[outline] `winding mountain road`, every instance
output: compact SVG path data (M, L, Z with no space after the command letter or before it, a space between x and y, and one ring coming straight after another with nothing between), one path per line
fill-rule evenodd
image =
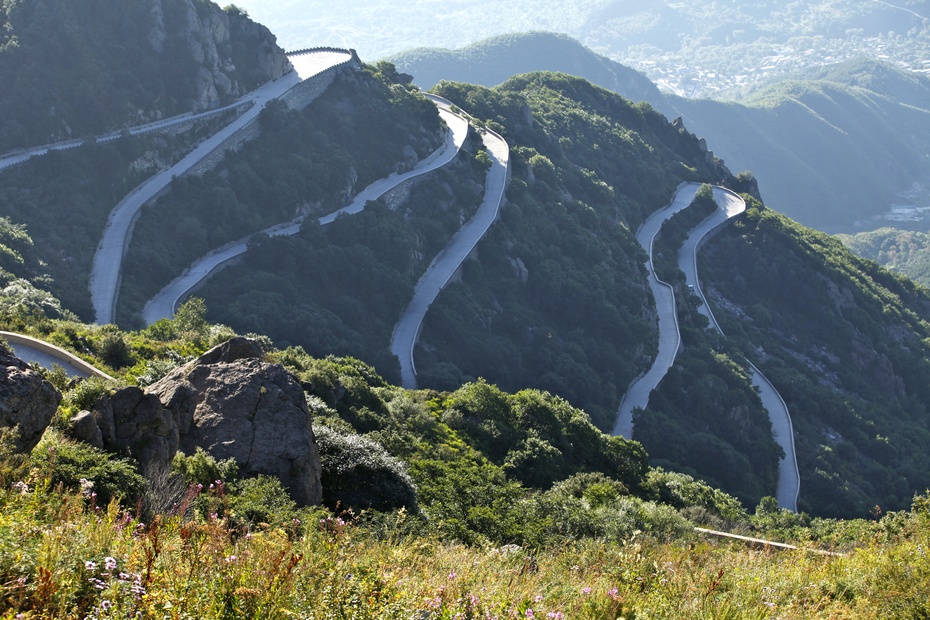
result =
M90 291L98 325L113 322L121 272L122 260L131 237L132 227L143 205L167 188L174 177L181 175L222 145L224 141L256 119L266 103L281 96L295 85L326 70L350 61L353 57L349 51L317 51L289 57L295 70L273 81L267 83L244 98L253 102L252 106L231 123L206 140L175 165L153 176L130 193L111 211L103 236L95 254L90 279Z
M776 497L780 507L796 512L800 486L800 481L795 448L793 427L787 406L777 390L756 366L750 363L752 383L758 390L763 405L769 414L773 429L773 436L786 455L779 461L779 474ZM697 263L697 251L705 237L733 217L745 211L746 206L741 197L726 189L714 187L714 196L719 208L690 232L679 252L678 265L686 277L686 281L703 302L699 310L720 334L725 335L713 314L700 285Z
M483 136L484 144L492 162L486 178L484 199L477 212L453 237L449 244L435 257L416 285L412 299L396 324L391 337L391 352L398 357L401 366L402 386L408 389L416 389L416 371L414 359L414 348L427 310L483 236L497 217L503 199L509 172L509 147L502 137L492 131L484 131Z
M354 197L350 204L319 218L320 225L327 225L341 215L358 213L363 210L368 202L375 200L404 182L442 167L453 160L463 145L468 133L468 121L460 115L453 113L448 102L434 101L448 128L446 139L443 145L409 171L402 173L394 173L371 184ZM150 325L160 319L171 317L181 299L229 261L247 251L250 236L222 246L194 262L187 270L146 303L142 313L145 324ZM303 217L280 224L261 231L269 236L289 236L299 232Z
M633 433L633 410L637 408L646 409L651 391L656 388L673 363L679 349L681 340L677 318L674 289L656 276L652 261L653 242L664 222L680 211L688 207L695 197L699 184L681 184L678 188L672 202L666 207L654 213L641 225L636 234L637 242L647 251L648 259L645 264L647 272L647 279L655 301L658 320L659 342L657 355L650 369L631 383L620 404L613 434L631 438Z
M665 221L691 204L700 185L692 183L680 185L670 205L650 216L637 232L636 239L649 255L646 265L648 281L655 299L659 331L658 353L650 369L632 382L621 402L612 434L632 438L633 432L632 412L636 408L646 408L651 391L655 389L675 360L681 341L677 317L674 291L671 286L657 278L652 263L652 248L654 239ZM780 462L776 498L780 506L796 512L800 483L794 444L793 428L787 406L775 388L754 365L750 364L753 385L757 388L763 405L768 412L773 426L773 437L786 453ZM697 266L697 251L706 236L746 209L745 202L736 194L723 188L715 187L713 193L719 209L692 229L679 251L678 266L686 277L686 282L703 303L699 311L707 317L713 327L723 334L708 304L700 284Z

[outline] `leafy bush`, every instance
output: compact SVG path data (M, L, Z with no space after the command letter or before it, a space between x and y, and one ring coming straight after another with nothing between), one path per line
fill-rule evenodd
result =
M50 489L60 484L70 491L83 492L99 506L105 506L113 499L118 499L123 505L133 506L143 493L145 482L143 477L138 473L136 464L130 460L116 457L86 444L66 439L56 431L48 430L32 452L34 475Z
M412 512L418 512L416 488L403 462L390 455L382 446L374 441L358 435L342 434L322 424L314 424L314 430L319 450L322 469L321 477L324 504L332 509L338 508L371 509L385 511L403 507Z
M291 498L287 490L278 478L265 475L258 476L241 480L236 484L236 491L229 494L229 509L231 518L236 521L243 522L253 527L263 523L275 527L291 523L298 513L296 504Z
M198 446L193 455L187 456L180 452L175 455L171 464L172 471L180 475L186 484L199 484L207 486L217 481L228 482L234 481L238 474L238 466L234 458L230 458L218 461L214 457Z

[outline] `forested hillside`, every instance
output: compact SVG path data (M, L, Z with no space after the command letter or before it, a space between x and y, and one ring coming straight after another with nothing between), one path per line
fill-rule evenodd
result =
M930 447L930 322L930 291L849 252L837 239L802 227L757 203L741 219L709 243L702 262L702 276L709 284L711 305L725 332L777 387L787 403L794 423L802 492L799 506L826 515L864 514L878 505L887 510L906 505L912 495L930 485L930 468L923 456Z
M130 0L114 11L111 0L7 0L0 8L0 152L62 140L88 137L180 113L208 109L233 100L262 83L281 75L288 63L270 32L234 8L226 13L209 0Z
M930 81L923 75L903 71L881 62L860 59L790 75L766 84L732 101L688 98L661 93L638 72L597 54L566 37L547 33L530 33L489 39L458 50L418 49L393 56L400 68L426 87L442 78L492 86L509 76L529 71L560 70L579 76L634 101L644 100L670 118L681 116L687 129L706 140L710 149L733 168L753 172L769 205L809 226L832 231L849 228L856 220L887 211L897 192L926 176L926 155L930 141Z
M844 234L836 236L856 254L875 261L893 271L901 273L925 287L930 287L930 234L925 232L888 228L880 228L872 231L850 235Z
M656 341L649 300L644 297L642 254L631 233L648 213L667 201L682 180L716 180L729 174L706 156L695 136L680 132L647 106L637 106L577 78L559 74L533 74L491 90L460 84L444 84L438 92L507 137L511 145L512 175L502 216L462 270L462 283L450 285L429 312L416 353L420 386L450 389L481 376L512 391L531 386L551 391L582 406L602 429L611 425L621 395L632 378L647 364ZM214 319L244 331L257 324L277 340L300 344L316 355L349 352L377 365L379 371L397 381L396 362L387 349L393 325L409 299L418 276L479 200L484 177L480 142L469 145L457 166L416 184L408 201L394 210L380 206L321 230L310 222L295 239L269 240L241 264L216 277L201 291Z
M142 211L127 257L117 316L120 324L138 324L144 303L196 259L222 245L302 215L308 223L343 206L370 183L399 170L405 170L440 146L444 137L436 107L410 88L397 82L397 76L374 67L339 78L323 95L302 111L290 110L284 103L267 106L259 120L262 135L228 157L213 172L176 179L169 193ZM214 306L223 309L223 320L238 325L252 324L254 329L280 340L309 344L317 339L307 335L305 321L295 320L300 297L289 302L277 301L277 294L305 291L307 273L328 274L332 267L326 263L300 269L295 285L285 284L292 261L274 262L266 264L275 272L253 286L240 280L235 284L253 292L269 288L277 292L261 303L227 308L226 301L236 294L221 286L225 298ZM358 256L334 259L339 268L347 268ZM254 239L254 244L290 244L294 241ZM345 340L328 352L361 353L355 349L345 350ZM287 320L286 329L277 322Z

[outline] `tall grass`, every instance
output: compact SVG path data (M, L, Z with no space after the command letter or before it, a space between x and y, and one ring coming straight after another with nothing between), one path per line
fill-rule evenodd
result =
M926 554L930 521L924 512L909 513L894 539L863 540L847 557L828 557L806 552L775 552L696 540L665 543L637 534L622 542L576 541L541 549L471 547L443 541L440 534L419 537L406 534L403 511L395 514L393 523L377 532L333 516L250 531L234 528L220 517L160 516L145 524L113 503L100 509L82 495L17 484L0 491L0 607L3 618L647 618L898 618L927 616L930 567Z

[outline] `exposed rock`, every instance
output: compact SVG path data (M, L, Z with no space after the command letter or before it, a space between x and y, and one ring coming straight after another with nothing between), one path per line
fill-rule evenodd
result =
M50 422L62 398L61 393L39 373L31 369L28 364L15 356L4 346L0 345L0 428L18 427L18 435L15 446L18 451L28 452L36 445Z
M179 443L180 427L179 423L163 406L157 396L147 394L137 387L132 386L118 391L109 398L101 398L95 404L93 409L94 417L101 431L105 447L109 450L127 452L145 465L152 463L168 464L177 451Z
M235 338L207 352L199 358L175 370L143 391L137 388L127 388L95 405L95 416L108 448L129 451L146 466L167 464L179 449L190 455L199 446L218 459L235 458L243 475L265 474L279 477L299 504L318 504L321 500L319 456L311 425L311 418L301 386L283 367L263 361L261 348L256 342L243 338Z
M249 85L239 84L239 68L227 52L231 47L244 41L255 50L254 60L245 59L245 70L255 71L267 80L276 79L292 68L284 52L277 44L274 35L265 27L252 21L241 13L228 13L216 6L202 5L200 13L192 0L185 0L166 9L162 0L152 0L152 24L148 36L148 43L154 51L160 54L165 53L169 32L187 47L193 61L199 66L195 78L195 92L192 103L194 111L210 109L241 96Z
M101 431L96 421L92 412L84 410L80 412L73 417L69 423L67 435L72 439L86 443L100 449L104 447Z

